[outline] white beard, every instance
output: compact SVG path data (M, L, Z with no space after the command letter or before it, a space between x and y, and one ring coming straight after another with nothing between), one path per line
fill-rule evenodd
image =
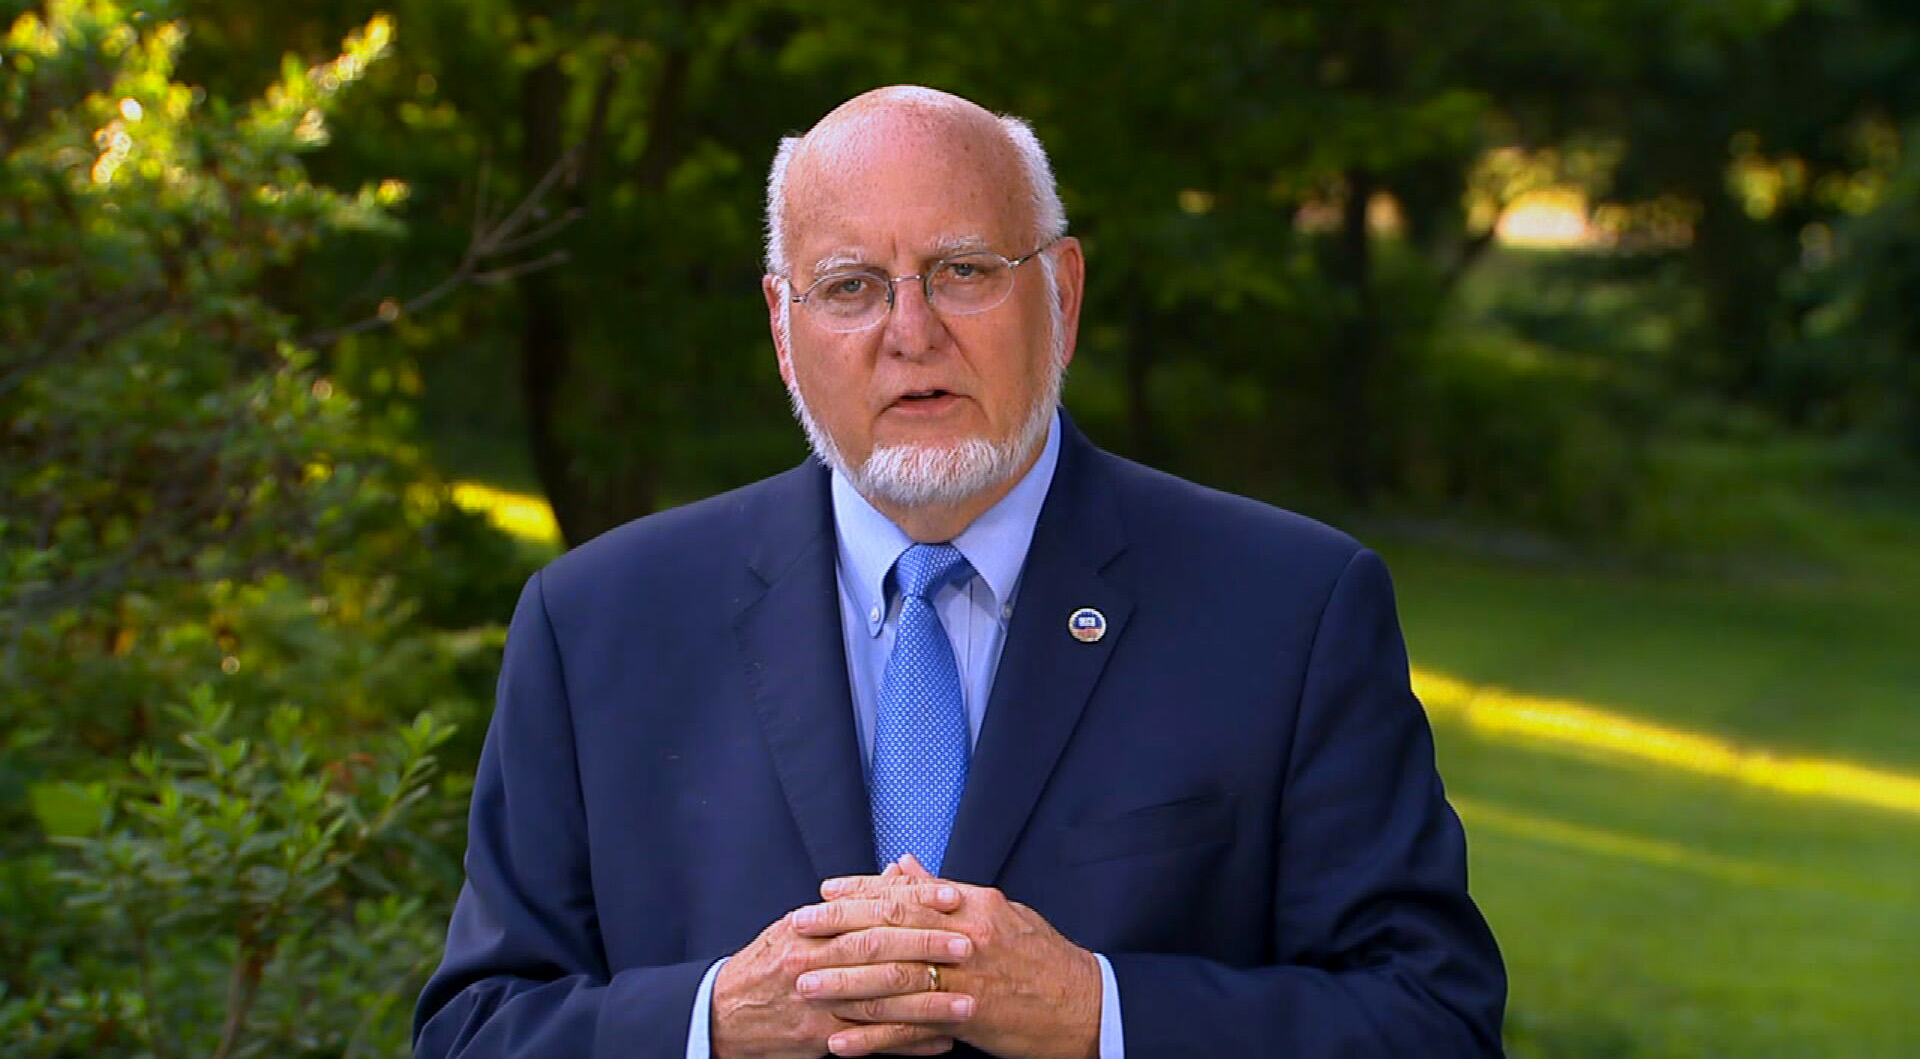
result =
M960 503L1004 483L1020 472L1044 439L1058 405L1065 369L1065 328L1057 297L1049 290L1049 304L1053 307L1050 359L1042 385L1019 428L1000 442L974 436L947 444L902 444L876 447L859 467L853 466L811 412L796 382L788 383L790 403L816 457L846 477L856 491L873 503L912 509ZM781 323L783 333L788 325L784 305Z

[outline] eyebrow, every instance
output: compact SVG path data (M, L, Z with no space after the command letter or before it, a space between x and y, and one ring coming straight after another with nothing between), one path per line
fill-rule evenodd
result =
M862 267L868 265L863 256L857 251L844 249L831 252L817 260L811 271L813 276L818 277L828 273L851 267Z
M991 249L989 242L985 237L976 234L944 235L935 241L930 260L935 260L958 253L987 250Z
M944 235L935 240L921 260L926 264L960 253L991 250L991 243L978 234L961 235ZM814 278L849 268L870 268L881 272L879 266L869 261L861 251L849 248L842 248L828 253L817 260L810 271Z

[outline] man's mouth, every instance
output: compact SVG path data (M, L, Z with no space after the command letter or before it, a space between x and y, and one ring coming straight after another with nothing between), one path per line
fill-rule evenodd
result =
M897 399L902 402L921 402L935 400L945 397L952 396L951 392L944 389L935 388L906 392Z

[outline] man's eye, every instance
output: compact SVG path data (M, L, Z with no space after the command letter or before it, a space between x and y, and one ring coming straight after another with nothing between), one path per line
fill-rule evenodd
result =
M998 269L996 263L979 260L968 259L947 262L940 267L941 279L948 281L970 284L977 283L991 278Z
M852 275L831 279L822 286L824 296L831 299L850 299L862 297L870 293L874 281L869 277L859 275Z

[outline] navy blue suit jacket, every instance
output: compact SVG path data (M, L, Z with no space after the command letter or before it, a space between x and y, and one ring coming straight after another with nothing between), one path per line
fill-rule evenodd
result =
M1130 1056L1496 1056L1506 981L1492 937L1467 894L1463 833L1440 788L1426 717L1412 694L1387 573L1377 557L1337 531L1271 507L1197 486L1100 452L1067 425L1056 476L1040 516L944 867L946 877L998 887L1113 964ZM827 471L813 461L762 483L631 523L563 556L529 581L512 622L494 715L474 788L466 883L452 918L444 961L423 994L416 1017L416 1056L678 1059L684 1052L692 1000L705 969L791 909L816 900L820 879L876 870L840 627ZM1068 634L1068 615L1085 606L1105 614L1107 635L1088 645Z

